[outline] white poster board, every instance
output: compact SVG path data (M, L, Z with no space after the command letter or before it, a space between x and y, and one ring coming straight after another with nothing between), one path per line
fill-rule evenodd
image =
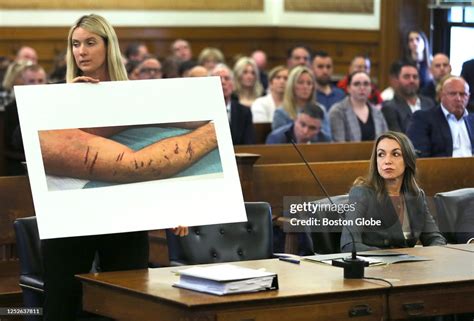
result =
M25 86L15 86L15 91L30 182L41 239L160 229L181 225L188 226L246 221L245 210L221 85L218 77L131 81ZM105 147L101 149L86 142L87 150L81 149L81 143L74 135L69 144L59 148L54 144L63 139L47 139L44 133L54 133L53 137L62 137L63 133L118 126L125 126L123 131L112 137L98 137L98 140L114 140L116 144L123 144L136 151L159 142L164 137L171 139L197 131L161 125L165 123L208 121L214 126L218 146L201 158L194 160L200 139L182 146L173 147L173 152L184 153L196 163L165 179L146 178L135 182L118 183L113 181L117 173L109 174L105 182L100 179L85 179L77 180L73 177L84 171L93 176L117 165L107 163ZM54 159L48 158L48 147L69 162L79 164L78 170L69 170L58 177L53 165ZM149 161L127 161L138 170L165 160L160 153L154 152ZM119 163L127 158L119 153L114 160Z

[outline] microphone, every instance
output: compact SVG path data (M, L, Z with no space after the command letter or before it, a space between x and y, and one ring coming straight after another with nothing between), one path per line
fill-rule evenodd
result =
M364 278L364 271L365 267L369 265L369 262L357 258L356 244L355 239L352 232L347 225L346 227L348 231L352 241L352 248L351 257L345 258L341 261L336 260L332 260L332 265L335 266L342 267L344 270L344 278L353 279L359 279ZM303 161L317 183L318 185L333 207L336 208L337 206L332 199L326 189L308 163L306 159L297 146L289 130L284 133L284 134L291 143Z

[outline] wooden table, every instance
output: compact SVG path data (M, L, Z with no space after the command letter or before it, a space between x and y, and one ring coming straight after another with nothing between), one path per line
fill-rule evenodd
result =
M388 291L389 312L391 320L399 320L417 316L430 316L474 312L474 252L467 252L455 248L443 247L418 247L406 249L399 249L398 252L430 258L430 261L402 263L376 267L372 267L366 270L366 276L383 278L388 280L395 286Z
M278 274L280 286L279 291L273 291L219 297L171 287L178 277L172 273L178 268L167 268L82 275L77 277L82 281L84 290L83 297L85 310L120 320L175 320L258 321L276 320L280 321L331 320L364 320L405 319L412 315L423 316L470 312L474 311L474 253L446 247L402 249L404 253L429 257L431 261L404 263L366 269L366 276L384 278L394 284L392 289L383 281L369 280L345 280L342 276L342 269L315 263L302 261L300 265L274 260L251 261L232 263L253 268L263 268ZM351 313L360 313L361 317L350 317Z

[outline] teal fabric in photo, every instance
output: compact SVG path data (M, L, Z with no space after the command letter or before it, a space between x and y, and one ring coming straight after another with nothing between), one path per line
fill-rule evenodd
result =
M191 131L187 129L173 128L149 127L144 127L142 128L135 128L129 129L111 137L110 139L125 145L134 150L139 150L158 141L166 138L185 134ZM173 176L173 178L207 174L218 173L223 171L218 148L216 148L191 166ZM89 181L83 188L91 188L117 185L117 183L104 182L100 181Z

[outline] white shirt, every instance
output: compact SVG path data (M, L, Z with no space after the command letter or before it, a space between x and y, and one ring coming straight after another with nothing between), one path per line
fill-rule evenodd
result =
M226 105L227 114L229 122L230 124L231 118L231 101L229 98L229 102Z
M254 123L263 123L272 122L275 109L276 109L275 103L270 93L265 96L257 98L252 104L251 106L252 118Z
M410 108L413 114L416 111L421 110L421 101L419 97L417 97L417 99L414 105L411 105L408 101L407 103Z
M446 118L450 128L453 142L453 152L452 157L468 157L472 156L472 148L470 139L469 135L464 118L468 115L467 109L464 111L464 115L459 120L452 114L441 104L441 108Z

